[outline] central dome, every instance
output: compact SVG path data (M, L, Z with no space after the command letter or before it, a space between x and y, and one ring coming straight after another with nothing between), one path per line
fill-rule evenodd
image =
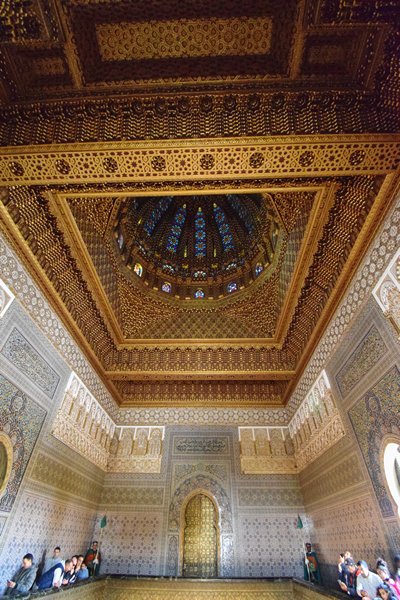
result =
M227 194L221 195L144 197L126 199L119 211L114 228L118 252L125 265L132 273L136 280L163 294L187 300L215 299L235 293L246 287L258 277L272 264L280 235L279 224L271 201L268 196L261 194Z

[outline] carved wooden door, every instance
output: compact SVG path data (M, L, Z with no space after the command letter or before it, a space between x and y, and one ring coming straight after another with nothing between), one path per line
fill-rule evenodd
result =
M185 517L184 539L183 550L183 577L194 577L209 578L217 576L217 553L218 549L217 538L217 517L215 507L212 501L205 494L198 494L189 501L186 508Z

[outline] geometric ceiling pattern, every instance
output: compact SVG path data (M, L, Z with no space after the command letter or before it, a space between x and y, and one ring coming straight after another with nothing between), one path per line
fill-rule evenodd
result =
M98 2L20 0L0 15L0 68L4 79L0 90L0 139L1 225L120 407L282 407L286 405L362 257L390 207L398 185L400 62L398 36L398 6L385 1L293 0L235 0L225 5L213 2Z
M146 289L159 290L166 301L178 298L199 308L206 305L208 300L216 300L239 292L253 283L256 278L260 281L273 276L281 239L279 218L268 196L259 194L200 195L129 198L121 201L115 220L114 231L120 261L126 266L125 273L133 272L132 280Z
M358 256L377 221L367 222L370 214L383 218L388 205L384 196L379 194L383 181L382 176L345 178L342 182L329 181L317 192L281 192L273 198L279 214L284 215L280 226L285 230L274 274L268 279L255 281L248 288L202 307L194 302L188 306L180 298L164 300L159 291L142 289L120 259L113 218L126 198L64 198L56 198L44 190L21 187L12 188L3 200L5 209L36 258L35 267L48 281L51 292L72 318L76 334L82 339L105 379L122 405L144 404L149 405L168 404L167 397L174 385L180 388L172 394L175 402L188 403L187 386L200 385L203 404L222 405L240 400L243 405L282 405L291 381L296 377L299 363L311 352L357 263L352 258L356 247ZM207 362L195 351L199 348L208 349ZM157 360L150 359L150 348L159 348Z
M130 0L95 2L28 0L5 3L0 20L0 40L3 46L3 66L8 76L2 93L9 98L47 98L81 93L88 94L115 91L126 91L130 94L144 89L194 89L197 85L207 90L216 85L225 89L235 85L282 85L331 89L369 87L380 64L379 58L390 32L388 25L395 23L398 16L396 3L371 0L342 2L338 0L287 0L283 3L272 0L232 0L227 4L208 1L180 3L176 1L135 3Z

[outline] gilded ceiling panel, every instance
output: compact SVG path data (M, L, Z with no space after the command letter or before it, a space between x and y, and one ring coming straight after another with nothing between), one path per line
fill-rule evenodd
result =
M177 380L165 382L155 381L146 382L116 381L115 385L126 406L133 406L139 404L146 406L163 405L185 406L189 405L194 406L247 406L260 407L281 405L287 382L277 381L268 382L250 381L187 381Z
M235 296L206 305L193 300L185 309L185 300L171 300L159 290L154 290L149 285L140 287L141 280L126 269L116 257L117 242L113 234L111 215L115 215L118 205L144 202L146 198L116 200L114 210L109 203L102 207L102 199L71 199L69 206L84 243L83 251L77 250L76 255L88 253L86 268L88 274L93 267L99 277L94 290L98 306L104 304L100 296L99 285L105 291L114 320L118 321L116 337L121 336L121 344L141 339L154 340L162 339L176 340L261 338L274 338L279 315L296 263L301 244L305 234L309 217L314 204L319 205L313 210L322 213L327 201L310 192L282 193L273 201L282 224L284 234L275 264L275 274L261 283L253 284L236 299ZM194 197L187 196L187 203L195 203ZM164 245L165 260L170 260L167 249ZM216 279L216 286L221 278L220 274ZM210 196L208 202L212 202L215 196ZM104 227L104 221L108 217L108 224Z
M134 60L152 60L164 58L191 58L205 56L235 56L261 54L269 53L271 42L271 19L263 17L245 17L239 17L186 19L178 20L138 22L98 23L95 28L101 59L105 61Z
M79 199L79 193L64 200L45 189L14 187L3 198L2 220L18 239L29 245L36 258L36 271L52 292L55 301L120 403L132 405L183 403L183 389L194 404L220 405L245 404L279 405L283 403L298 368L309 354L323 329L323 323L357 262L346 263L349 257L359 255L362 248L361 229L367 236L374 221L365 229L366 220L372 213L378 221L385 212L385 205L379 194L382 178L366 176L327 180L324 188L316 185L313 193L301 191L303 181L292 180L290 189L270 193L288 239L293 235L292 243L281 246L291 256L278 263L278 276L246 290L243 297L222 299L206 309L185 308L180 300L164 301L157 290L147 293L124 274L113 229L119 205L131 199L125 197L91 198ZM269 314L273 316L274 337L262 338ZM179 391L177 382L189 378L193 383ZM272 289L281 290L279 295L272 295Z
M105 1L102 5L66 3L65 17L72 34L78 59L85 83L96 83L129 81L137 83L149 81L162 83L179 78L184 81L241 77L287 75L291 48L294 41L294 27L297 13L295 0L288 0L285 4L262 0L232 0L228 5L207 0L200 3L194 1L161 3L155 0L143 3Z
M383 1L364 0L361 10L359 1L317 0L232 0L227 4L210 0L178 2L113 0L78 2L74 0L14 0L6 4L0 16L0 50L5 76L3 92L8 99L15 97L55 97L68 93L87 94L94 90L110 92L126 89L138 91L153 88L175 91L182 87L202 89L222 88L227 85L252 84L274 86L283 80L288 86L305 88L309 80L318 81L318 87L328 89L334 84L335 89L358 86L369 89L377 71L381 54L391 26L399 16L395 6Z

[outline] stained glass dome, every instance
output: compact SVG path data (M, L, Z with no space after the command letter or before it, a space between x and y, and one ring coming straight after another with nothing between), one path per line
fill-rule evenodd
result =
M176 196L128 198L122 204L115 222L116 251L138 285L145 285L149 289L162 292L165 298L165 283L170 285L168 292L170 297L196 301L196 305L207 300L233 295L248 287L255 279L260 280L271 268L281 236L279 220L269 196L265 194L227 194L223 195ZM199 282L201 282L201 295L199 291Z

